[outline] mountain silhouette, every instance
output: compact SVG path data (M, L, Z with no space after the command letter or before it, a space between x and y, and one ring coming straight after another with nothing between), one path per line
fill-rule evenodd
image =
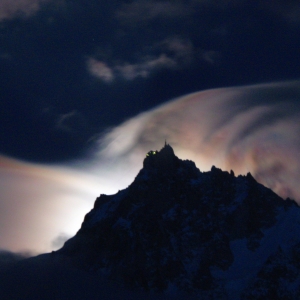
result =
M192 161L178 159L171 146L167 144L159 151L149 151L144 159L143 166L130 186L114 195L101 195L96 200L93 208L85 217L81 227L75 236L68 240L60 250L18 262L3 273L0 279L6 274L2 288L5 295L19 295L22 278L31 274L32 278L22 285L27 295L24 299L36 299L33 295L38 287L43 286L39 291L39 299L72 299L95 299L170 299L270 299L300 299L300 211L298 205L291 199L284 200L269 189L258 183L251 174L235 176L233 172L223 171L213 166L209 172L201 172ZM18 293L13 287L18 286Z

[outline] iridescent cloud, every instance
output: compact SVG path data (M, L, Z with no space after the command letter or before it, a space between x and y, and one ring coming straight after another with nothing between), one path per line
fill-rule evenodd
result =
M100 148L97 159L108 162L112 160L110 168L117 168L120 163L124 169L131 169L126 177L132 179L140 167L144 153L151 149L161 149L165 139L174 147L176 153L179 157L194 160L199 168L204 171L215 165L225 170L234 170L236 174L244 174L250 172L261 183L271 188L282 197L290 197L300 201L300 188L298 182L300 171L300 81L274 83L240 87L216 89L194 93L174 100L155 109L137 116L114 129L100 141Z
M300 188L299 184L300 172L300 81L217 89L194 93L171 101L152 110L141 114L113 129L101 139L89 156L68 166L50 166L29 164L0 156L0 186L1 190L0 213L0 248L15 251L29 250L38 252L49 251L66 237L74 234L79 228L85 214L92 208L95 198L102 193L111 194L125 188L131 183L141 167L146 153L150 150L160 150L166 140L174 148L176 155L182 159L194 160L201 171L207 171L214 165L225 170L234 170L236 175L251 172L258 181L271 188L284 198L291 197L300 202Z

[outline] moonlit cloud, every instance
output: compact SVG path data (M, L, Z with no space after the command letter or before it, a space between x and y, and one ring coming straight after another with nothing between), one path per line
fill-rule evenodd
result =
M258 181L271 188L281 196L293 198L300 202L300 189L298 179L300 175L300 120L300 81L293 82L277 83L231 88L215 89L191 94L163 105L151 111L142 114L128 121L111 131L100 143L100 150L95 160L105 161L111 171L116 170L121 166L120 177L126 178L125 183L130 183L142 165L142 161L146 152L150 150L159 150L162 146L165 139L174 147L176 153L179 157L194 160L199 168L203 171L209 170L214 165L228 171L232 169L237 174L244 174L250 172Z
M154 70L166 68L169 69L175 68L177 64L173 59L168 57L164 54L162 54L158 56L158 57L146 59L146 60L140 63L132 64L125 63L124 65L119 65L115 67L115 69L121 76L122 77L128 80L131 80L136 78L137 77L148 77L150 73L154 71Z
M225 170L234 170L236 175L250 172L261 183L271 188L284 198L289 197L296 199L300 204L300 188L299 184L300 172L300 81L287 82L208 90L187 95L169 102L133 118L114 128L102 138L89 155L67 166L51 166L26 163L2 157L0 161L0 186L1 190L0 213L0 248L18 252L28 250L39 252L48 251L60 246L67 237L74 235L79 228L85 214L91 209L98 194L113 194L129 185L142 167L145 154L150 150L161 150L166 138L179 158L193 160L201 171L207 171L214 165Z
M109 82L113 81L116 77L123 78L127 80L132 80L138 77L142 77L145 78L149 76L151 72L156 70L165 68L169 69L176 68L177 64L173 59L168 57L164 54L162 54L157 57L149 57L138 63L132 63L124 62L120 64L115 65L113 68L109 68L105 63L92 59L89 62L89 69L92 74L105 82Z
M76 111L77 110L73 110L69 112L64 114L60 114L57 118L55 126L56 129L62 131L72 134L77 134L82 130L84 129L86 125L86 121L83 115Z
M36 165L22 162L1 156L0 159L0 187L1 191L0 212L0 249L5 249L18 252L27 250L37 252L49 251L53 249L51 242L57 240L58 235L73 235L79 228L84 216L91 208L94 201L100 190L107 190L107 192L111 192L98 178L64 167Z
M114 77L113 71L105 62L99 61L93 58L90 58L87 63L88 69L92 75L96 76L97 77L105 82L109 83L109 82L113 81Z
M160 42L156 45L153 46L154 50L155 48L157 49L164 52L169 53L170 57L172 57L174 61L176 61L178 66L184 66L189 64L192 62L195 55L198 51L190 40L185 38L185 39L179 36L173 36L167 38L161 42Z
M104 82L111 82L118 78L129 80L137 78L147 78L160 69L183 70L194 65L196 68L216 71L222 79L222 71L217 66L226 66L230 59L233 63L239 58L232 54L235 50L242 59L244 55L248 57L245 61L253 61L254 66L256 59L248 55L256 55L251 50L252 46L247 49L240 43L239 31L244 29L247 36L253 30L249 43L253 42L259 45L261 34L253 34L260 31L254 28L260 28L268 36L268 32L278 32L277 26L281 26L290 32L287 36L291 35L289 51L293 52L293 47L297 47L292 36L296 32L294 28L299 24L300 8L298 1L294 0L290 1L278 0L273 1L263 0L255 4L248 0L198 0L176 1L162 0L158 1L152 0L134 0L124 3L119 3L111 12L111 18L115 21L116 27L112 30L114 38L104 46L102 42L95 48L89 69L92 74ZM264 50L274 51L273 47L278 47L280 55L281 47L279 43L270 43L270 47L264 46L258 58L264 56ZM276 76L277 71L265 78L284 78ZM285 39L284 34L279 31L280 39ZM275 60L275 64L279 65L281 60ZM262 68L269 69L262 62ZM140 35L141 32L145 33L146 38ZM221 18L214 18L217 14ZM117 51L124 48L124 52ZM238 82L250 82L242 80ZM129 50L128 44L132 45ZM266 72L262 69L260 73Z
M201 51L196 50L190 40L181 38L177 36L172 36L154 44L151 48L151 52L143 54L141 59L135 62L122 61L117 63L111 63L111 68L107 64L94 58L88 58L87 66L90 73L105 82L111 82L116 78L122 78L128 80L132 80L138 77L146 78L147 77L157 70L166 69L181 69L191 64L197 52L201 53ZM213 54L204 52L203 55L203 60L207 61L212 59ZM153 54L153 52L157 52L160 54Z

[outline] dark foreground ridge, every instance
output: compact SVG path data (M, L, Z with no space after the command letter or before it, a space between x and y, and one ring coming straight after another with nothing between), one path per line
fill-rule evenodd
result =
M153 297L153 299L187 299L186 297L193 299L300 299L300 210L294 201L282 199L269 189L258 183L250 174L236 177L233 172L225 172L213 166L210 172L201 172L192 161L178 159L170 145L166 144L160 151L151 151L147 153L142 168L130 186L114 195L102 195L96 199L93 209L86 215L81 227L75 236L66 242L62 249L54 253L31 259L31 261L66 262L78 272L85 272L83 276L89 276L101 286L106 279L114 283L114 293L118 289L128 289L128 295L122 290L122 299L138 299L142 296L132 296L132 292L137 291L145 293L142 297ZM120 299L116 296L100 289L95 291L90 299Z

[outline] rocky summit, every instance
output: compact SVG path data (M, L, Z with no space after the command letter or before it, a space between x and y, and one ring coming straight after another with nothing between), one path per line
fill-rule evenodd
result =
M284 200L269 189L258 183L249 172L246 176L235 176L233 172L223 171L213 166L209 172L201 172L192 161L178 159L170 145L166 144L160 151L149 151L146 155L142 168L130 186L114 195L102 195L96 199L94 207L85 217L80 229L74 237L67 241L63 247L50 256L70 259L73 265L92 274L98 274L132 290L141 290L160 295L175 295L182 292L200 299L300 299L300 211L298 205L290 199Z

